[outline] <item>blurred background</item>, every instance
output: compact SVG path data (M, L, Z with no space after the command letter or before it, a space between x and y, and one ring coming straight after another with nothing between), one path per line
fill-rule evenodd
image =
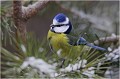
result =
M30 32L34 32L37 37L37 38L41 39L47 36L47 33L50 27L50 25L54 16L59 13L63 13L69 17L72 23L74 28L76 28L81 31L84 30L89 27L89 31L93 29L95 30L90 32L93 32L99 36L105 36L107 34L118 34L119 30L119 2L117 1L56 1L58 2L51 1L50 3L46 5L46 7L41 10L38 14L31 18L30 19L27 23L27 31ZM6 12L11 13L12 11L12 1L2 1L1 4L2 2L1 6L6 9L5 10ZM36 1L23 1L24 6L27 6L35 2Z
M41 39L46 36L52 22L53 17L57 14L59 13L63 13L67 15L70 19L72 23L74 28L76 28L80 31L84 30L89 27L88 31L92 30L90 33L93 32L99 36L105 36L107 34L118 34L119 30L119 12L119 2L115 1L77 1L62 1L58 2L52 2L47 5L43 10L38 13L39 14L29 20L27 24L27 30L30 31L35 32L37 37ZM93 30L91 29L94 29L94 32Z
M32 32L37 39L39 39L39 42L42 42L42 40L46 40L47 35L48 31L50 28L50 24L52 24L52 21L55 15L59 13L63 13L69 17L73 25L75 33L79 36L81 34L86 34L84 37L90 42L92 42L98 39L97 37L101 37L112 36L110 35L115 36L119 34L119 1L50 1L47 5L34 16L27 21L27 32ZM11 40L9 36L11 36L11 33L14 33L15 28L13 20L13 15L12 17L13 11L13 5L12 1L1 1L1 13L0 11L2 22L0 23L1 25L1 30L2 28L1 34L2 42L2 46L6 48L7 50L16 52L17 51L12 48L11 47ZM22 2L24 6L28 6L33 4L37 1L33 0L23 1ZM118 47L118 45L110 47L114 47L112 48ZM111 46L110 45L111 44L107 45L106 46ZM3 68L3 70L5 69L7 68Z

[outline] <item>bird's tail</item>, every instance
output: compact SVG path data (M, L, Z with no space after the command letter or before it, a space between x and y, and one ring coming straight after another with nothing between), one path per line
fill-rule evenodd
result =
M96 46L88 42L82 37L81 36L77 42L78 45L86 45L93 48L98 50L107 51L106 49L98 46Z
M89 44L85 44L88 46L98 50L107 51L106 49L98 46L96 46L92 44L88 43Z

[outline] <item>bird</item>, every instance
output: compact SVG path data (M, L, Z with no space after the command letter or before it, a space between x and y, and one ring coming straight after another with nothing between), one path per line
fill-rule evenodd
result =
M54 16L52 23L50 26L50 28L48 32L47 39L49 43L50 48L52 52L57 53L58 56L66 59L69 58L69 59L73 59L81 55L80 51L84 51L82 50L83 48L90 49L94 49L102 51L106 51L106 49L98 46L96 46L92 44L87 41L82 36L78 38L74 37L76 36L71 36L70 33L72 32L73 26L70 20L66 15L62 13L58 13L58 14Z

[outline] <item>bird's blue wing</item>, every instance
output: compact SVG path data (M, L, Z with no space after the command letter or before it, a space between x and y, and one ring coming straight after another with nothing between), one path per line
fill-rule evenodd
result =
M74 46L81 45L85 45L90 47L94 49L105 51L108 51L106 49L98 46L96 46L92 44L87 41L85 41L87 40L82 37L78 38L77 38L73 36L69 35L66 36L69 38L69 44L73 45Z
M106 49L98 46L96 46L88 42L82 37L81 36L77 42L78 45L86 45L93 48L98 50L107 51Z
M82 37L80 37L77 42L78 45L86 45L88 42Z
M77 44L77 40L80 38L67 34L67 36L69 40L69 44L73 46L76 46Z
M107 51L106 49L98 46L96 46L92 44L88 43L89 44L85 44L88 46L98 50Z

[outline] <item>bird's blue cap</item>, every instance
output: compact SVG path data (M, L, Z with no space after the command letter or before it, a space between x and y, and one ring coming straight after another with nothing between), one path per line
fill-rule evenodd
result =
M58 22L64 22L65 21L67 16L62 13L60 13L58 14L53 18Z

